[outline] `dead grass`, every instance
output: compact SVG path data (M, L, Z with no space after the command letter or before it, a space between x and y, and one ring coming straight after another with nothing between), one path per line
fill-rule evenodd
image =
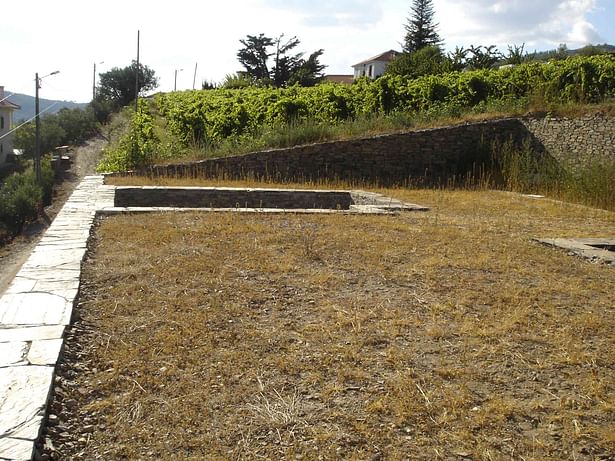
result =
M612 267L595 265L530 241L531 236L601 236L614 234L615 214L546 200L534 200L507 193L387 190L382 193L434 207L430 213L384 216L195 214L123 216L105 219L98 230L96 250L85 266L81 323L91 326L94 337L81 359L88 370L76 374L73 395L81 417L93 418L106 429L92 434L85 451L86 459L219 459L481 460L611 459L615 449L615 280Z

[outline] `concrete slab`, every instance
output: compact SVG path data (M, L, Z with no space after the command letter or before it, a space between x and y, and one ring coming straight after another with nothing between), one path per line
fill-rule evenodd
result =
M615 248L615 238L604 237L606 238L535 238L534 241L550 246L566 250L573 254L593 261L597 261L609 264L615 265L615 251L610 251L610 248Z

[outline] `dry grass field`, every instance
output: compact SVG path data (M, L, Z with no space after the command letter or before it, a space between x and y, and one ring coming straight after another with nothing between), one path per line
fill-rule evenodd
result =
M79 433L80 443L57 446L64 459L319 460L615 460L615 268L594 264L532 242L531 237L595 237L615 234L615 213L499 192L379 190L402 200L432 206L431 212L384 216L335 215L157 214L104 218L97 230L91 256L85 264L79 318L67 346L66 363L61 367L71 380L63 399L72 401L69 419L61 423Z

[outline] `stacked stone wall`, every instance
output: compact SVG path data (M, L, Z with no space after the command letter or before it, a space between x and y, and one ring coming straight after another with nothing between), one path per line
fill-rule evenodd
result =
M534 152L550 155L565 166L575 167L590 161L615 161L615 117L599 114L577 118L512 118L343 141L337 141L255 152L243 155L211 159L182 164L161 165L121 175L132 174L136 175L230 179L250 178L283 181L305 181L336 180L383 185L426 184L446 184L453 177L462 178L477 171L478 167L488 161L490 148L494 142L510 142L518 148L528 141Z

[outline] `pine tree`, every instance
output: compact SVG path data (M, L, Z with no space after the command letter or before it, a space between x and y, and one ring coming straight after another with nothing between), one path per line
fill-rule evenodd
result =
M434 12L432 0L413 0L413 4L411 8L411 14L405 27L406 33L404 44L404 52L409 53L417 51L427 46L439 46L442 42L436 30L439 24L434 24Z

